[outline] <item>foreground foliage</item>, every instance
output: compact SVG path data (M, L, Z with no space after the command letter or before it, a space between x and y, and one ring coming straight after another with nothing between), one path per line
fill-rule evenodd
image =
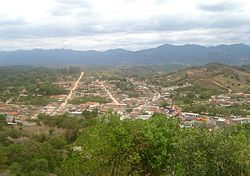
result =
M147 121L139 120L130 120L120 121L118 117L112 116L105 117L99 120L94 126L84 129L76 142L76 146L81 146L81 150L75 151L68 157L63 166L65 175L249 175L249 134L250 125L235 127L231 127L211 132L207 129L196 128L194 129L182 129L178 120L159 115Z
M91 117L84 120L77 119L66 115L55 117L40 116L41 122L46 123L52 127L59 126L67 130L65 136L61 136L47 135L43 134L30 136L26 134L22 134L16 130L7 128L3 120L0 121L0 173L4 171L11 175L22 175L27 176L56 174L61 176L100 175L179 175L202 175L217 176L221 175L230 176L238 175L247 176L250 172L249 160L250 140L250 125L246 124L241 126L233 126L213 131L203 128L180 128L180 123L178 119L157 115L147 121L143 120L126 120L120 121L119 117L111 112L108 114L95 118ZM12 143L9 139L9 137L17 139L25 135L27 139L20 143ZM75 129L73 137L69 137L69 131ZM50 121L45 119L50 117Z

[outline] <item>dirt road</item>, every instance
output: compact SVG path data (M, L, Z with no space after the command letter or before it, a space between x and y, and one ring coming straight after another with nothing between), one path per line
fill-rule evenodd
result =
M228 91L228 93L232 93L232 90L229 88L225 86L224 86L217 82L211 79L209 80L211 81L218 86L224 89L227 89Z
M152 102L157 101L159 98L160 100L161 94L157 91L156 90L157 95L156 95L152 98Z
M102 82L99 82L100 84L107 93L112 101L117 105L120 105L120 103L118 103L118 102L110 92L105 86Z
M69 100L73 99L72 98L73 93L77 88L79 84L79 83L82 78L84 74L84 72L82 72L79 77L78 79L73 85L69 93L64 101L57 110L57 112L62 112L67 105ZM55 111L51 114L54 115L56 114L56 111Z

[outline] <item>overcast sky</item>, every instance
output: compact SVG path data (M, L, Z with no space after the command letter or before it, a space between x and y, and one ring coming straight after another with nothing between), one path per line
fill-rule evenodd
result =
M88 50L93 49L100 50L104 50L112 48L121 48L135 50L152 47L167 43L179 45L184 44L218 45L218 44L241 43L250 44L250 0L177 0L0 0L0 50L32 49L35 48L67 48L83 50Z

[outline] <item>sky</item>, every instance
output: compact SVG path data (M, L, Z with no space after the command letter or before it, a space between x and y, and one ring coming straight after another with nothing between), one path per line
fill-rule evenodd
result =
M191 44L197 44L207 46L223 44L241 43L250 44L250 0L146 0L6 0L0 0L0 50L32 49L37 48L51 49L56 48L64 48L82 50L105 50L113 48L122 48L132 50L138 50L146 48L155 47L166 43L178 45Z

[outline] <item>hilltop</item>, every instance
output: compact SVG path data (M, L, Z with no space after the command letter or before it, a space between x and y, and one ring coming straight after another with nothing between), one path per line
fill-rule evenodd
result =
M248 71L249 66L235 67L237 66L231 66L219 63L211 63L203 66L189 67L180 71L174 72L175 73L170 73L171 76L175 78L175 81L187 81L196 85L198 85L201 87L208 88L212 88L210 89L216 91L237 92L241 92L250 93L250 74L249 69Z
M188 83L192 84L192 86L184 89L180 89L180 92L184 92L187 93L191 92L199 94L202 92L206 97L210 97L211 95L227 93L250 93L250 77L249 66L231 66L219 63L210 63L203 66L196 66L188 67L184 69L166 74L151 76L153 77L149 80L154 84L166 87L170 86L181 85Z

